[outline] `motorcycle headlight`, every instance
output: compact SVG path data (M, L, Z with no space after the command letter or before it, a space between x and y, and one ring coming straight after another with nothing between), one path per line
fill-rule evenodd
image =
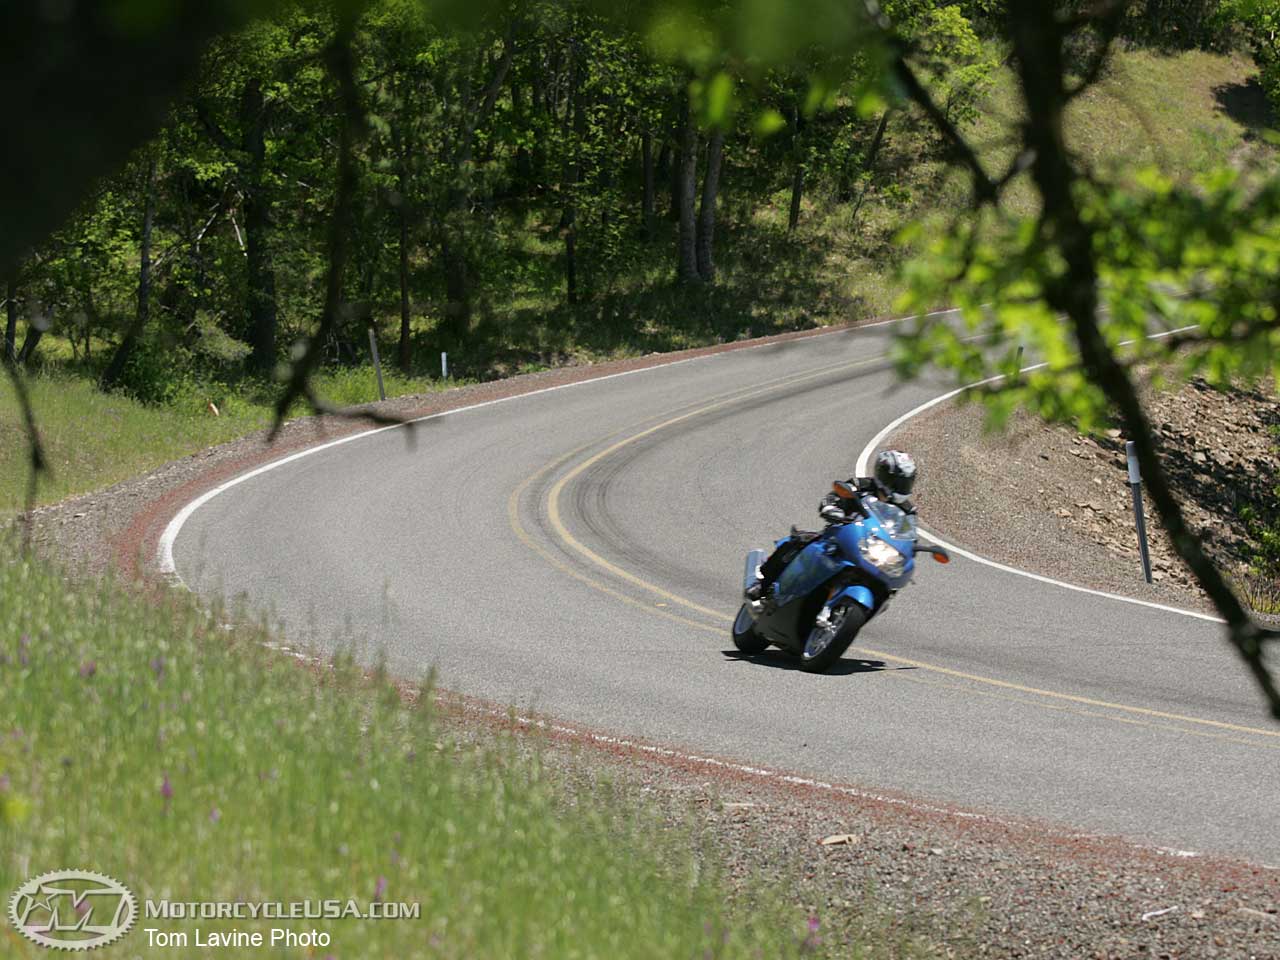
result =
M905 569L905 556L888 543L876 537L869 537L860 543L860 550L863 557L870 563L889 577L896 578L902 575Z

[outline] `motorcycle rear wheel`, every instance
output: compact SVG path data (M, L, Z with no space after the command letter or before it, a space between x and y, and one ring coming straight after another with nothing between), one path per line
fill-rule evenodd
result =
M815 626L810 632L801 655L801 669L807 672L823 673L838 661L848 648L866 621L868 612L856 602L849 600L838 604L831 609L828 627Z
M769 642L762 637L756 630L754 620L751 616L748 604L744 603L738 613L731 630L732 638L736 648L742 653L749 656L760 654L769 646Z

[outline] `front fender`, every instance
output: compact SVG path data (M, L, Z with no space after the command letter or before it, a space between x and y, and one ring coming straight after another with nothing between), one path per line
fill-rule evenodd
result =
M844 599L852 600L867 610L869 614L874 612L876 608L876 603L874 595L868 587L862 584L852 584L842 588L828 600L826 606L829 607Z

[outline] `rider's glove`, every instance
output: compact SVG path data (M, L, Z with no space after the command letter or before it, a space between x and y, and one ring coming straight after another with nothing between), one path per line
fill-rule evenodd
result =
M824 519L831 522L835 522L845 520L846 516L843 510L838 506L834 504L825 504L820 507L820 516Z

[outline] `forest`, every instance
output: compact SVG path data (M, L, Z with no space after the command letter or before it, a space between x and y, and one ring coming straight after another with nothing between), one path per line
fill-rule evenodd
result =
M159 133L93 187L70 221L21 257L4 281L5 355L28 369L56 367L149 404L224 405L232 393L261 391L281 376L323 313L332 252L328 236L342 173L336 159L348 110L359 115L337 313L318 348L317 364L328 369L367 363L372 329L388 362L408 376L435 377L446 350L455 376L487 378L595 356L664 349L890 313L896 288L890 278L914 248L899 234L906 222L963 202L945 126L971 132L1009 52L999 39L1005 12L1000 0L894 0L883 7L905 47L909 81L925 90L938 116L928 116L873 49L838 55L816 44L784 63L719 49L677 14L634 28L588 5L525 2L487 11L482 23L439 17L415 1L383 0L363 10L353 28L350 96L339 89L329 57L337 24L330 6L300 2L213 43ZM1251 50L1271 97L1280 96L1273 11L1263 4L1150 0L1129 5L1120 35L1130 47Z

